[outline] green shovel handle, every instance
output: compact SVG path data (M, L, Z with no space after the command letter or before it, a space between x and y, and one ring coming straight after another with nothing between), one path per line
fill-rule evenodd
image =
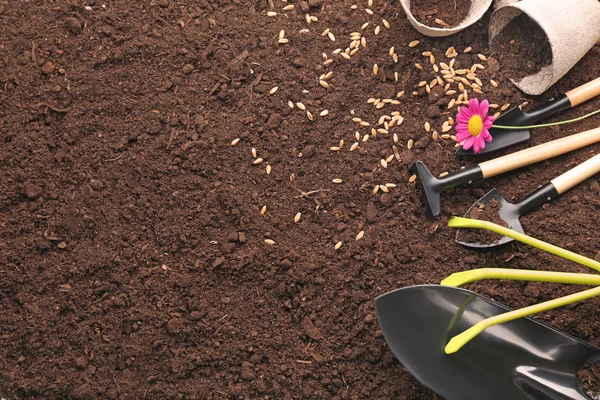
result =
M443 280L440 284L444 286L458 287L466 284L488 279L500 279L524 281L546 282L600 286L600 275L558 272L495 268L482 268L452 274Z
M451 217L448 222L448 227L459 228L479 228L488 230L504 236L506 236L547 252L553 254L596 270L600 272L600 262L594 260L580 255L557 246L550 244L529 236L487 221L458 217Z
M497 315L483 320L461 333L453 337L448 343L445 348L445 354L452 354L460 349L471 340L486 329L492 326L510 321L566 305L600 295L600 286L580 292L541 303L527 307Z

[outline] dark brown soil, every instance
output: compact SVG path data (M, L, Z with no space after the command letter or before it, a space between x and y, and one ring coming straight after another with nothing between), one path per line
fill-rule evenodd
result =
M432 51L439 63L450 46L457 47L456 69L480 62L476 53L488 55L485 19L457 36L424 39L410 25L394 1L374 0L372 16L350 1L273 2L277 16L268 18L269 2L235 0L184 2L0 1L0 313L0 398L17 399L439 399L417 382L393 357L379 330L373 305L375 297L400 286L438 282L453 272L481 266L581 271L586 269L517 243L493 252L476 253L456 245L446 217L461 214L490 187L500 187L510 202L600 151L600 144L514 172L443 193L443 218L427 219L408 169L416 159L424 161L436 175L474 163L454 158L452 140L434 141L422 127L427 120L437 132L457 108L447 111L449 97L417 84L436 78L422 51ZM588 256L599 258L600 191L597 177L577 187L556 202L521 219L525 230L534 236ZM596 77L600 51L598 46L541 98L525 97L512 87L493 56L479 73L486 99L496 104L529 102L533 106ZM600 344L599 298L541 315L537 318L595 345ZM573 287L489 281L471 287L514 308L568 293ZM356 130L364 137L383 115L398 111L405 121L350 151ZM596 118L581 123L541 130L533 135L529 146L599 125ZM349 46L351 31L365 35L368 45L347 61L332 51ZM569 119L600 107L598 98L561 115ZM400 103L377 108L367 102L370 97L388 98L401 91ZM288 101L302 102L315 118L288 106ZM330 71L329 90L319 85L317 77ZM394 154L393 144L399 154L384 169L380 160ZM328 67L323 66L322 52L336 61ZM374 195L374 185L395 185ZM320 35L328 27L337 41ZM254 165L253 147L264 161ZM290 43L277 43L281 29ZM342 138L345 142L340 151L330 151ZM284 4L295 4L294 11L281 11ZM415 49L407 45L416 38L422 41ZM353 116L371 124L360 128ZM398 64L388 55L394 45ZM374 63L380 66L378 77L372 75ZM496 89L487 83L493 78L501 85ZM410 138L416 143L410 151L405 145ZM305 14L319 18L308 25ZM469 45L474 53L461 53Z
M578 371L578 378L586 392L592 399L596 399L600 394L600 365L596 363L594 364L589 364L585 365L582 369Z
M456 26L468 15L471 5L471 0L456 0L452 1L444 0L410 0L411 12L416 19L423 24L437 28L447 28Z
M467 218L488 221L504 227L508 227L506 221L502 219L499 213L502 202L494 199L485 204L481 203L476 207L474 207L464 216ZM460 229L457 233L457 240L466 243L477 243L486 245L497 244L503 236L493 232L483 229Z
M522 14L511 21L506 26L493 40L491 44L492 51L496 52L506 76L517 82L526 76L539 72L543 67L551 64L552 60L552 53L549 41L545 33L539 25L526 14Z

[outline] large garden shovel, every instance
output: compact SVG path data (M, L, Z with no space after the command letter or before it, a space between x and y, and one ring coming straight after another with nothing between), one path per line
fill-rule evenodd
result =
M433 285L423 285L403 288L385 294L376 299L375 305L381 330L391 350L405 368L424 385L449 400L556 400L560 399L591 400L584 393L577 379L577 371L586 364L600 359L600 350L563 332L528 318L522 318L489 327L454 354L446 354L445 349L450 339L468 330L481 321L509 312L508 308L473 292L459 288Z

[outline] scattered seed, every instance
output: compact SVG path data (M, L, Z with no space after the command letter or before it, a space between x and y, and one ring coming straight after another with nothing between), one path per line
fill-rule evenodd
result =
M318 18L315 16L310 16L311 23L312 22L318 22Z
M319 83L322 87L327 89L328 87L329 89L329 84L325 81L324 80L320 80Z
M346 59L350 59L351 58L350 55L345 53L346 52L342 52L341 51L340 56Z
M300 221L301 217L301 212L298 212L294 217L294 223L298 223Z
M331 32L329 32L327 36L328 36L328 37L331 41L335 42L335 37L333 33Z
M444 139L450 139L451 137L451 135L447 134L443 134L440 136Z
M396 134L398 133L394 133L393 135L393 139L394 143L398 143L399 139L398 135Z
M253 163L254 165L258 165L261 164L264 160L263 158L258 158L254 160Z
M445 92L445 95L452 96L456 94L457 93L456 90L449 90Z
M463 51L463 53L468 53L472 51L472 47L468 46L470 47L465 48Z
M417 63L413 66L416 66L414 67L420 70L423 70L423 66L421 64Z
M356 239L357 241L362 239L364 236L364 231L361 231L357 234Z
M289 43L289 39L285 38L281 39L280 40L279 38L278 43L283 44Z
M448 48L445 53L446 56L450 58L451 56L452 58L452 54L456 53L456 51L454 47L453 46L449 48Z
M359 7L356 5L352 5L350 8L353 10L357 9Z
M501 112L497 112L493 115L494 119L497 119L501 114Z
M495 80L491 79L490 82L493 87L498 87L498 84Z
M327 66L333 63L334 61L333 59L329 59L327 60L323 63L326 67Z
M450 102L449 102L447 107L448 109L452 109L454 106L456 101L455 99L451 99Z
M445 133L451 130L452 128L452 127L447 120L442 126L442 133Z
M379 34L381 29L379 25L377 25L374 31L374 34L377 35Z
M330 31L330 29L328 28L324 30L321 35L324 37L328 35Z
M240 138L237 138L233 140L232 139L231 146L234 146L238 144L240 140Z
M413 147L414 141L413 139L409 139L407 143L407 148L410 149Z
M416 174L415 174L411 176L410 175L409 182L410 183L411 183L415 182L417 178Z
M260 209L260 214L263 215L267 212L267 206L265 206L267 205L263 206L261 210Z
M336 184L341 184L343 182L342 179L338 178L336 178L331 181Z
M341 242L343 241L339 241L335 244L334 248L336 251L340 249L341 248L343 243Z
M373 71L373 75L378 75L379 69L378 64L374 64L372 69Z
M330 150L333 151L339 151L340 149L340 147L334 146L330 147Z
M266 166L266 171L267 175L270 175L272 169L273 168L269 165Z
M269 92L270 95L271 93L271 95L277 92L278 88L276 85L275 87L271 88Z
M385 160L388 164L392 162L394 158L394 155L389 155L391 156L388 156Z
M444 21L438 18L437 18L433 21L439 25L444 26L448 26Z
M395 54L395 49L393 45L389 50L389 55L392 56Z
M510 104L505 104L501 107L501 111L503 111L507 110L510 106Z
M371 9L367 8L366 7L365 11L367 14L372 15L373 15L373 11Z
M382 22L384 26L388 29L390 29L390 23L385 19L383 19Z
M379 185L375 185L372 191L373 194L377 194L380 188Z
M279 33L278 37L279 39L283 39L285 36L285 31L283 30L282 29Z
M530 102L526 101L524 102L518 106L521 108L525 108L529 103Z
M291 173L293 174L290 174L290 182L294 182L295 178L295 174Z
M417 47L420 42L419 40L414 40L410 42L408 46L411 48Z
M369 123L365 121L362 121L358 124L361 126L365 127L370 125Z
M294 104L290 99L288 102L288 106L293 109L294 108Z
M429 122L427 122L429 121L425 122L424 127L427 132L430 132L431 128L431 126Z
M339 146L340 148L344 146L344 141L342 138L339 143Z
M396 82L399 80L399 74L396 70L396 72L394 72L394 78Z
M327 110L322 110L319 115L323 117L323 116L327 116L329 113L329 111Z
M274 17L278 14L277 13L273 11L269 11L268 13L267 11L267 16L270 17Z
M487 57L486 56L482 54L478 54L477 56L480 60L485 61L487 60Z
M297 102L296 105L299 109L303 111L307 109L306 108L304 104L300 102Z
M362 30L366 29L369 25L370 24L369 22L365 22L361 27L361 31Z
M389 192L389 189L383 185L379 185L379 186L382 191L382 192L387 193Z
M286 11L292 10L294 9L294 5L290 5L292 4L288 5L282 8L284 9L281 10Z
M357 148L358 150L359 144L360 143L356 142L355 143L354 142L350 148L350 150L351 152L356 150Z
M301 29L299 32L302 34L306 34L310 32L309 29L303 28L305 29Z
M433 131L432 135L432 139L435 141L438 141L439 139L439 135L437 131Z
M307 110L306 112L307 116L308 119L312 121L313 119L314 121L314 118L311 112Z
M265 239L264 241L266 244L271 246L275 244L275 243L276 242L271 239Z
M434 65L436 61L435 57L434 55L430 55L429 58L431 64Z
M257 151L254 147L251 149L251 153L254 158L258 157L257 156Z
M312 23L311 18L309 14L305 14L305 19L308 24Z
M363 143L368 141L370 137L369 134L365 134L362 139L362 141Z
M373 4L373 0L368 0L368 6L371 7L372 7Z

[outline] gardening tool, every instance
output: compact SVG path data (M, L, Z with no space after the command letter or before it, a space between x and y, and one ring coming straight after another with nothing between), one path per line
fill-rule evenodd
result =
M541 68L541 70L518 81L510 79L517 87L526 93L534 95L538 95L544 92L568 72L600 39L600 2L596 0L522 0L498 8L491 15L489 25L489 37L490 45L498 34L504 29L510 21L524 13L531 19L533 23L537 23L545 33L551 49L551 64ZM522 61L524 68L529 59L525 56Z
M577 379L576 373L585 364L600 359L599 349L556 329L528 318L521 318L487 328L456 353L449 355L443 351L449 339L470 328L481 321L510 312L508 308L473 292L459 288L433 285L422 285L403 288L384 294L376 299L375 306L383 335L394 354L405 368L421 383L448 400L511 400L552 399L591 400L584 393Z
M413 16L411 9L410 0L401 0L400 2L411 25L423 35L435 37L446 36L456 33L466 28L481 19L489 8L492 3L492 0L472 0L470 3L470 8L468 13L464 19L456 26L450 27L442 27L438 28L429 26L421 23ZM463 10L456 10L457 14Z
M455 228L482 228L496 233L503 236L507 236L518 241L547 252L561 257L599 271L600 271L600 262L583 256L562 248L542 241L519 232L514 231L491 222L459 217L451 217L448 221L448 226ZM457 243L467 247L473 247L478 248L477 244L462 242Z
M440 193L445 189L468 183L475 180L486 179L510 171L575 150L600 141L600 127L590 130L558 139L481 163L452 173L442 178L435 178L421 161L417 161L410 169L417 176L417 180L428 215L437 216L441 213Z
M600 286L600 275L594 274L571 273L563 272L527 270L496 268L481 268L451 274L440 283L443 286L448 286L457 287L483 280L494 279L501 279L525 281L560 283L571 284L594 285Z
M532 125L554 114L574 107L599 95L600 95L600 77L596 79L549 100L533 111L528 112L524 112L518 107L513 108L505 113L495 120L490 132L493 138L491 142L486 143L485 147L478 154L490 153L526 141L530 139L530 133L529 129L518 127L524 127ZM464 150L462 146L454 153L457 155L476 155L472 148L468 150ZM505 129L495 128L494 125L504 126L509 127L513 126L518 128L512 129Z
M515 203L509 203L496 188L491 190L471 206L465 214L465 217L473 217L477 211L491 207L494 214L505 223L507 227L515 231L523 233L524 231L519 219L522 216L534 210L540 206L558 197L571 188L600 172L600 153L542 186L533 193L520 201ZM507 236L501 238L490 243L471 242L467 247L486 248L491 248L506 244L514 240ZM456 239L458 243L463 244L459 237L458 231Z

